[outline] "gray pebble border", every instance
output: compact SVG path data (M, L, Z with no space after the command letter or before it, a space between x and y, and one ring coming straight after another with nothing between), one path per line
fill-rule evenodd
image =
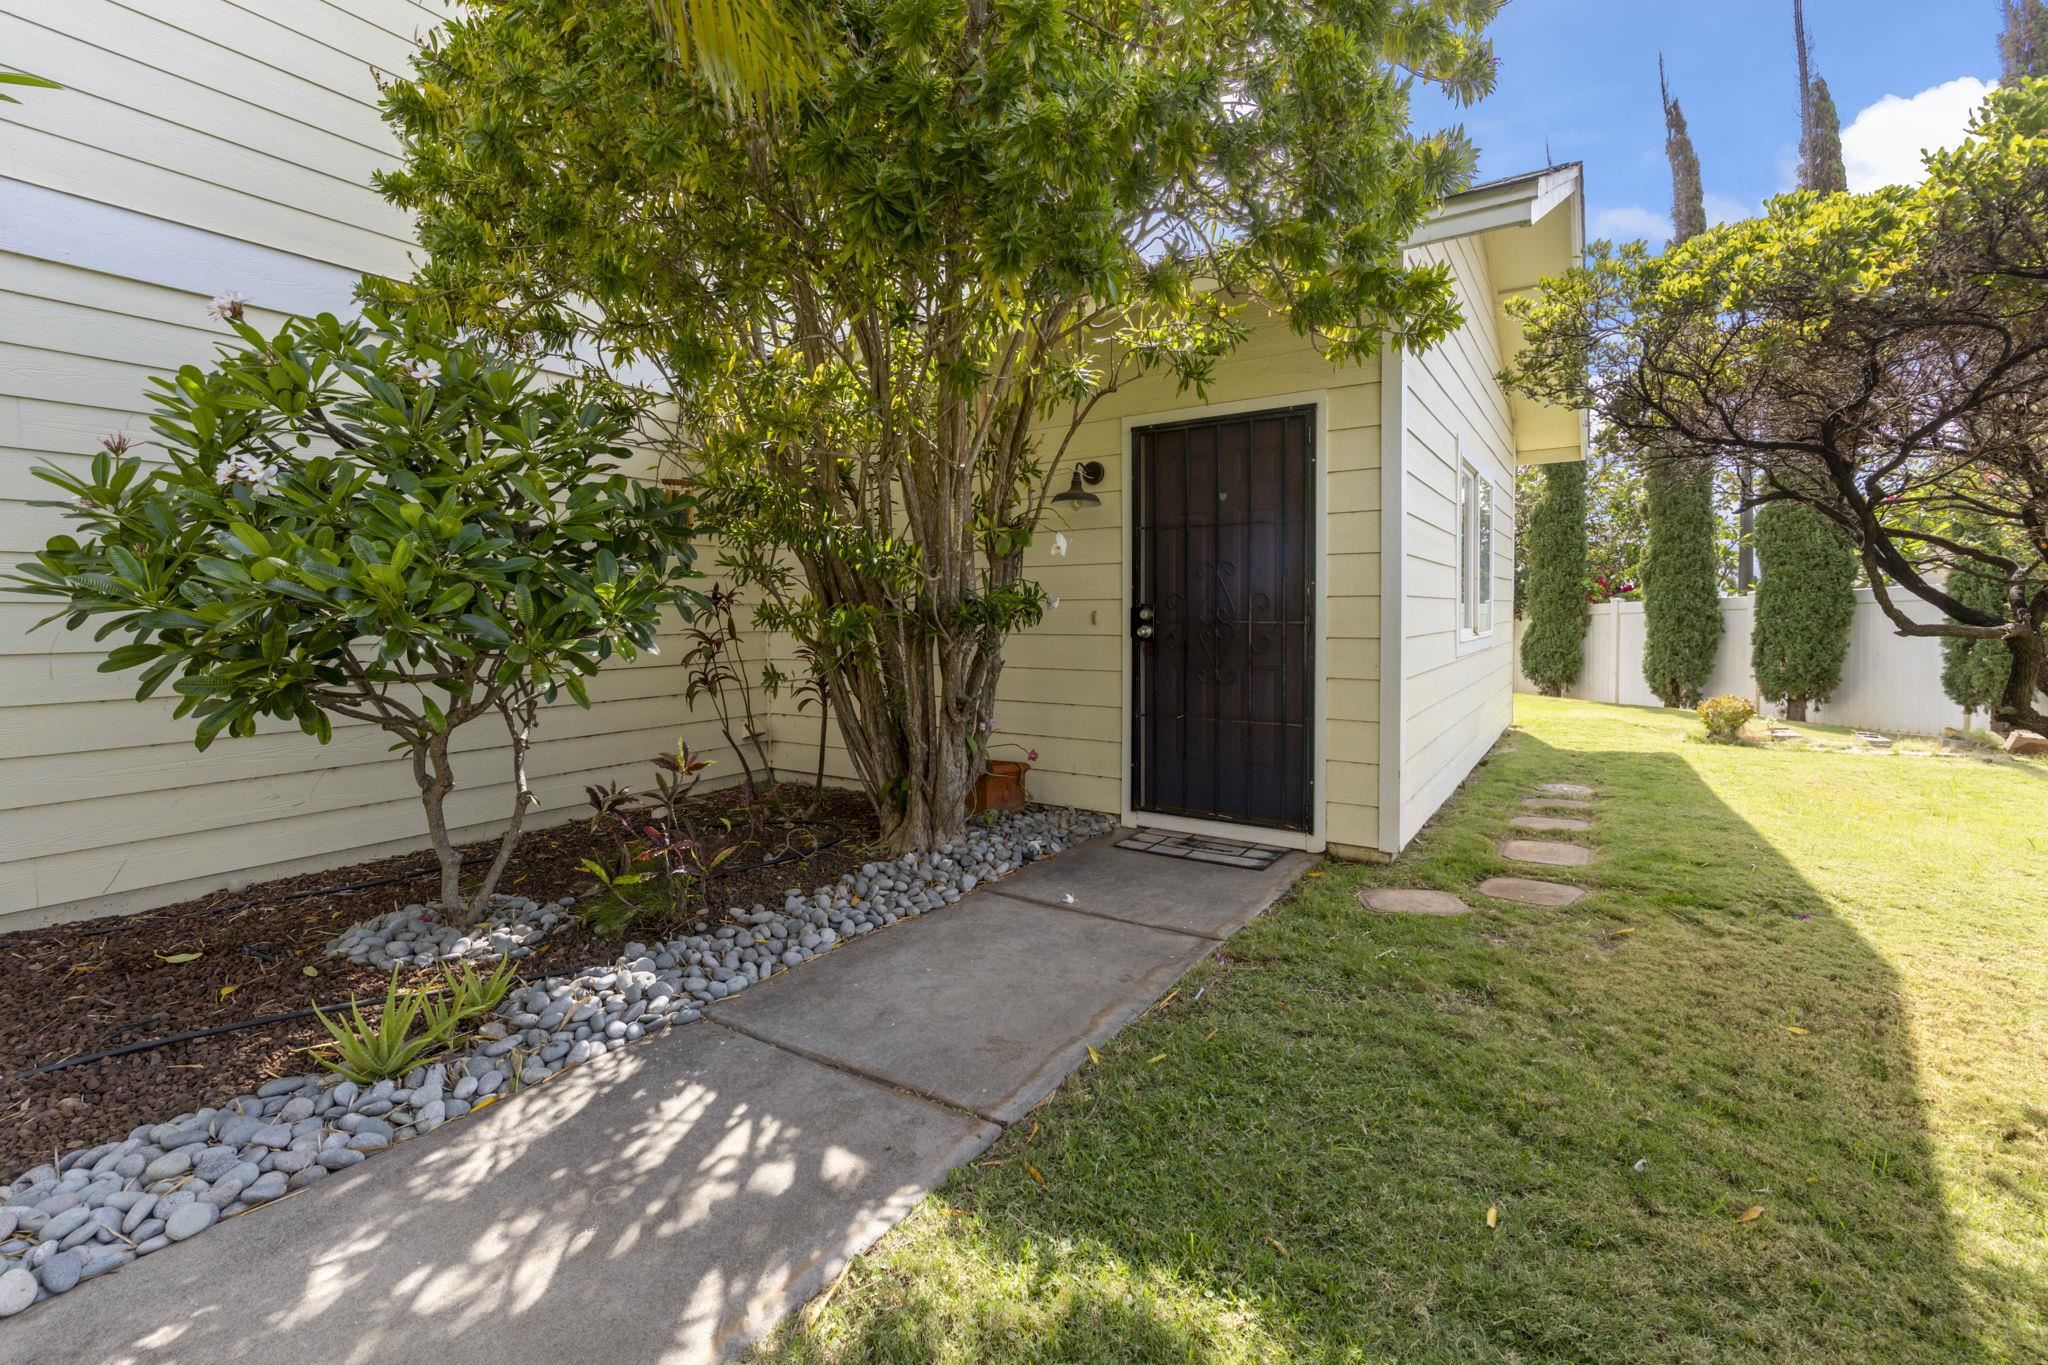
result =
M1112 829L1110 816L1059 808L1037 808L982 824L945 850L870 864L808 894L791 889L779 911L758 904L735 924L653 945L629 944L612 965L513 990L460 1053L366 1087L325 1073L280 1078L226 1104L135 1128L124 1140L69 1152L14 1179L0 1208L0 1317L5 1317L338 1171L564 1069L700 1015L700 1007L883 926L956 902L976 886ZM454 932L409 907L350 929L329 952L373 965L426 964L469 957L525 955L571 908L508 898L488 929Z

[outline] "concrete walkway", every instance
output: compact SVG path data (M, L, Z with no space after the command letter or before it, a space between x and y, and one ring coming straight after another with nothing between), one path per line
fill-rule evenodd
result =
M1280 895L1311 861L1297 853L1258 873L1114 849L1115 833L973 893L956 906L873 935L710 1008L705 1020L600 1059L332 1178L0 1325L0 1361L363 1363L408 1357L450 1365L556 1365L565 1358L680 1364L729 1360L825 1285L952 1169L974 1157L1200 958Z

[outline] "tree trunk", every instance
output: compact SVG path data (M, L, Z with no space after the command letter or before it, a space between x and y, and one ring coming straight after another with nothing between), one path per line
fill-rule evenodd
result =
M1808 699L1803 695L1792 695L1785 699L1785 716L1788 721L1803 723L1808 719Z
M511 742L512 773L515 792L513 811L496 853L479 886L464 908L465 923L474 923L486 910L522 832L525 813L532 800L527 770L531 728L534 722L537 700L528 699L505 705L502 712Z
M2005 643L2013 658L2003 697L1989 709L1990 729L2001 735L2018 728L2048 735L2048 718L2038 710L2036 696L2048 674L2048 656L2044 656L2041 632L2030 627L2007 637Z
M985 738L1001 667L1000 640L935 636L913 621L881 627L877 632L878 666L835 670L827 679L830 703L849 753L876 810L884 849L892 856L940 847L964 835L966 801L976 776L975 743Z
M460 911L463 905L460 882L462 856L450 839L445 816L445 800L455 783L448 756L449 734L443 732L411 747L411 756L415 780L420 792L431 844L439 862L440 872L439 905L445 911Z
M814 784L809 813L815 815L822 805L822 793L825 780L830 728L830 708L828 696L821 685L818 695L820 730Z

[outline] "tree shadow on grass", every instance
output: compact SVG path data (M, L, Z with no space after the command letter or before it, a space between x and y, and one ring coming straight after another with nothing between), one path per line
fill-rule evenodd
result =
M2007 1311L2042 1292L2031 1271L1959 1257L1931 1148L1900 981L1854 927L1677 754L1559 749L1524 732L1490 760L1447 815L1392 869L1331 869L1229 945L1227 962L1186 983L1177 1005L1146 1020L991 1154L1003 1164L955 1178L942 1215L923 1215L854 1275L822 1330L792 1330L783 1346L799 1360L1171 1360L1952 1362L2044 1358L2040 1316ZM1584 782L1601 790L1595 830L1587 900L1550 913L1473 898L1478 913L1455 920L1373 915L1351 894L1365 884L1433 885L1462 892L1507 868L1492 849L1521 800L1541 781Z

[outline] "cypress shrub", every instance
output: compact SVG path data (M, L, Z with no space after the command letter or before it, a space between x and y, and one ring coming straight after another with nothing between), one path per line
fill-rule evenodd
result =
M1643 592L1647 634L1643 664L1646 682L1667 707L1695 707L1713 670L1722 626L1718 586L1718 534L1709 469L1693 463L1653 457L1647 473L1648 547L1645 558Z
M1943 639L1944 662L1941 681L1948 697L1967 710L1988 712L2003 696L2012 668L2012 654L2003 640ZM1965 606L1978 607L2010 619L2006 584L1983 574L1959 570L1950 575L1946 590Z
M1586 470L1579 461L1546 465L1543 470L1543 488L1525 528L1527 569L1525 611L1528 621L1520 648L1524 674L1547 695L1556 696L1578 679L1582 668L1584 638L1591 616L1587 597Z
M1754 535L1763 573L1756 591L1752 662L1761 695L1784 704L1788 719L1805 721L1809 704L1825 702L1840 683L1855 607L1854 586L1858 565L1854 550L1838 528L1813 509L1790 503L1773 503L1758 511Z

